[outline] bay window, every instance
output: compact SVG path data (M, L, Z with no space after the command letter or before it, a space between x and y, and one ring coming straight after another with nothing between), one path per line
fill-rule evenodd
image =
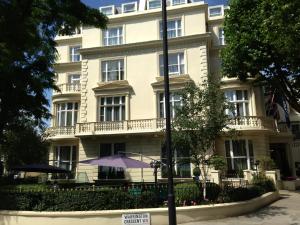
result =
M168 55L169 63L168 67L169 69L169 75L180 75L185 73L184 69L184 53L171 53ZM164 74L163 56L164 55L160 55L159 57L160 75L161 76L165 75Z
M116 97L103 97L99 98L99 120L102 121L120 121L125 120L125 96L120 96Z
M113 15L115 11L115 6L113 5L110 6L100 7L100 12L106 15L106 16Z
M103 31L104 35L103 36L103 45L106 46L118 45L123 44L123 27L115 27L113 28L108 28L107 30Z
M123 13L127 13L137 11L137 2L129 2L131 3L126 3L122 4L122 11Z
M238 117L249 116L249 106L248 91L246 90L228 90L226 91L225 92L225 96L229 102L231 102L234 106L234 111L226 110L226 114L233 117Z
M123 58L118 60L103 61L101 64L102 76L102 81L104 82L118 80L124 80L124 62Z
M252 140L226 140L225 143L226 154L228 170L232 170L239 171L247 169L253 169L254 163L253 145Z
M68 102L66 103L60 103L56 105L56 125L59 126L75 126L75 125L77 122L78 107L78 103L76 102Z

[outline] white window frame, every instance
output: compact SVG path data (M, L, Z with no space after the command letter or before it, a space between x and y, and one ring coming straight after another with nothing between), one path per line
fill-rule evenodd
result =
M54 163L54 165L61 168L61 164L67 163L68 164L69 164L67 169L71 172L74 164L74 168L76 168L76 164L77 158L73 159L73 151L75 151L75 157L77 157L77 147L75 145L71 145L69 146L55 146L55 152L56 150L55 156L57 157L53 159ZM70 154L70 160L61 160L61 152L63 147L70 147L70 151L69 156Z
M169 74L170 76L175 75L180 75L185 74L186 69L185 60L185 56L184 52L178 52L172 53L172 52L168 54L169 60L169 66L168 64L169 70ZM163 76L163 66L164 68L163 61L163 54L159 55L159 72L160 76ZM172 55L177 55L177 64L170 64L170 57L174 56ZM172 67L173 66L177 66L177 72L170 72L170 67ZM181 59L181 55L183 57L182 60ZM183 62L183 64L181 64L181 60Z
M122 13L128 13L137 11L137 2L130 2L128 3L123 3L122 6ZM129 5L134 5L133 10L127 11L125 11L125 7Z
M124 32L123 26L118 26L120 27L111 27L103 31L103 46L112 46L119 45L123 44L124 33L123 30ZM111 38L109 35L110 30L112 30L113 29L117 29L117 36L112 36ZM115 39L113 38L117 38L117 43L115 44L110 44L109 41L111 39Z
M187 4L187 0L172 0L172 6L184 4ZM179 3L174 3L174 1L179 1Z
M81 56L79 52L76 53L76 49L79 48L77 49L81 49L81 45L73 45L75 46L71 46L69 47L70 55L70 61L73 62L77 62L81 61Z
M223 27L219 27L218 29L218 33L219 45L225 45L225 42L224 29Z
M175 114L175 109L176 103L179 103L181 107L183 105L182 98L182 97L174 92L171 92L170 95L169 99L170 101L170 113L171 118L174 118L176 113ZM165 107L165 97L164 93L159 93L158 96L158 114L159 118L166 118ZM176 98L179 97L179 99Z
M209 17L213 17L222 16L224 15L224 6L222 5L218 5L216 6L212 6L208 7L208 11ZM211 14L211 8L213 10L214 9L218 9L216 8L220 8L220 14Z
M56 109L56 126L60 127L75 126L78 120L79 104L78 102L60 102L55 105ZM68 112L71 112L71 125L67 125L67 118ZM64 124L62 124L62 115L64 111ZM68 104L72 104L72 109L68 109ZM62 104L65 104L65 108L62 108ZM74 108L76 108L75 106L77 103L77 109ZM76 117L75 115L76 113Z
M238 168L234 168L234 159L246 159L247 161L247 169L250 170L251 168L251 157L252 159L254 163L254 156L253 141L251 140L246 139L234 140L230 139L232 140L225 140L225 152L227 151L226 146L226 141L229 141L230 151L230 158L226 156L227 159L230 159L231 163L231 168L232 170L236 170ZM233 142L235 142L236 141L245 141L246 152L246 156L234 156L233 147ZM251 156L250 157L250 153L249 142L251 142L252 146L253 155Z
M114 15L115 13L115 6L114 5L110 5L108 6L104 6L99 8L99 11L106 15L107 16ZM111 14L107 14L104 12L102 11L109 8L111 8L111 12L113 12Z
M178 170L180 170L180 166L181 166L182 159L190 159L190 157L184 156L178 156L178 152L179 153L176 148L175 148L173 152L173 157L174 163L173 161L174 177L177 178L191 178L192 176L192 163L184 163L189 166L189 174L190 175L181 177L180 175L179 177L175 174L178 174ZM166 162L167 160L166 156L163 155L164 148L164 144L162 144L161 147L161 160L162 162ZM166 167L163 167L161 173L161 178L166 178L166 176L163 176L166 169Z
M147 3L147 8L148 10L161 8L161 4L162 4L161 0L148 0ZM159 6L150 8L150 2L156 2L159 1L160 3L160 5Z
M174 18L176 19L171 19L167 21L167 23L174 22L175 22L175 29L170 29L170 28L167 24L167 35L168 39L170 38L174 38L179 37L183 35L182 32L183 32L182 25L182 19L180 18ZM159 29L160 39L164 38L163 37L162 22L161 20L159 23ZM175 31L175 36L171 36L172 31Z
M233 116L242 117L249 116L250 114L250 108L249 91L246 89L229 89L224 91L225 96L229 102L233 104L235 106L234 113L235 115ZM237 104L241 104L243 105L243 109L244 115L238 115L237 106ZM242 100L237 100L237 91L241 91L242 93ZM227 98L227 94L225 94L230 92L234 93L233 94L233 100ZM230 109L226 109L225 113L228 115L233 114L228 110ZM245 92L247 93L245 96Z
M71 84L80 84L80 80L81 74L79 73L69 73L68 76L68 82L66 83ZM79 76L75 78L74 77L74 76Z
M115 80L124 80L125 72L124 61L126 60L122 59L113 59L109 60L105 60L101 61L101 80L102 82L115 81L111 79L109 80L108 74L109 70L108 72L109 63L112 62L118 61L118 70L113 70L118 72L118 79ZM120 69L122 68L123 70ZM105 72L105 76L104 74Z
M122 121L126 120L126 96L122 95L123 96L99 96L98 101L98 121L103 122L107 122ZM107 115L107 108L110 107L112 108L111 115L111 120L108 120ZM119 114L119 118L114 118L115 116L115 111L118 106ZM112 103L110 104L107 103L108 98L112 98ZM119 98L119 102L117 103L115 103L115 98ZM101 100L104 99L104 103L102 105ZM103 107L103 116L101 110ZM124 108L124 116L123 113L123 106ZM123 100L124 98L124 102Z

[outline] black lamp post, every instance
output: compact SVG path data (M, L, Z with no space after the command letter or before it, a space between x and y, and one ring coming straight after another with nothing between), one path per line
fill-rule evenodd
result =
M169 94L170 96L169 89L169 81L168 60L168 56L167 23L167 19L166 0L162 0L162 20L163 42L163 54L164 76L164 86L165 104L166 126L165 136L166 152L167 159L168 189L168 207L169 221L169 225L176 225L176 212L174 192L173 183L173 165L172 161L171 138L171 126L170 113Z

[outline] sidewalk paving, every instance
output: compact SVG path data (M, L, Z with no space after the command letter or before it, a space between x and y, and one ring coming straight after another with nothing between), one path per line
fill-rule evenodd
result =
M285 191L280 191L281 199L266 207L259 210L259 211L245 215L236 217L233 217L215 220L203 221L181 224L182 225L300 225L300 191L293 192Z

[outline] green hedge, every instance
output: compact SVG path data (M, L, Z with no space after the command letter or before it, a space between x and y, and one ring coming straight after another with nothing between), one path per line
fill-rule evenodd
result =
M5 210L23 210L46 211L69 211L100 210L125 209L134 208L135 203L135 199L127 193L119 190L108 190L86 191L72 190L74 191L64 191L54 192L50 191L36 192L0 192L0 203L1 201L0 209Z

